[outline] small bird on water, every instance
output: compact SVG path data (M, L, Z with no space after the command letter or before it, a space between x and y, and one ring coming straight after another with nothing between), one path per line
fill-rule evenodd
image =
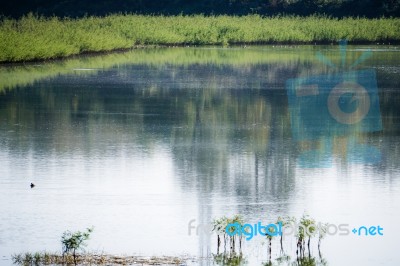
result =
M30 186L32 188L36 187L35 186L35 184L31 183Z

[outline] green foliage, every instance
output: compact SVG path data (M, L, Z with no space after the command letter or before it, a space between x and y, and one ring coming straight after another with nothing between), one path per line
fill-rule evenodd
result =
M221 245L220 237L223 236L224 244L224 251L226 248L226 244L227 238L226 229L228 225L237 223L238 224L242 226L244 223L243 217L240 215L235 215L231 218L228 218L224 216L218 219L214 219L213 223L213 227L212 231L216 232L218 236L217 245L218 250L219 252L220 243ZM234 236L229 236L229 240L230 250L232 254L235 254L236 240L236 235L232 235ZM243 236L239 234L239 249L241 252ZM233 233L235 229L232 227L230 227L229 230L232 234ZM233 260L236 261L236 258Z
M266 237L270 240L268 241L272 241L273 238L276 233L277 233L275 228L271 227L269 227L268 230L268 234L266 234Z
M213 223L213 227L212 231L214 231L219 235L224 235L225 233L225 229L228 224L228 218L224 216L218 219L214 219Z
M309 215L305 214L304 213L300 220L300 223L298 233L299 238L304 239L313 237L317 233L317 229L315 220L310 217Z
M205 16L201 15L181 16L110 15L105 17L87 17L76 19L52 17L46 18L29 14L18 20L4 18L0 20L0 62L14 62L34 60L43 60L63 57L90 52L97 52L131 48L140 45L217 45L275 43L334 43L338 40L345 38L352 42L381 42L400 41L400 19L390 18L373 19L357 18L351 18L337 19L324 16L316 16L302 17L290 16L262 17L258 15L236 16Z
M34 252L36 253L15 254L11 256L11 261L12 259L13 264L22 265L39 265L43 263L45 263L44 258L42 258L42 254L38 252Z
M63 251L64 253L68 253L72 251L74 252L78 250L83 248L86 244L85 241L89 240L90 235L93 231L93 228L87 228L85 232L78 231L73 233L69 231L64 232L61 240L63 247Z
M213 223L213 227L212 231L214 231L218 234L226 234L226 227L230 224L239 223L237 224L243 225L244 223L243 217L240 215L235 215L231 218L226 218L228 217L224 216L218 219L214 219ZM233 232L234 230L234 228L230 228L230 231Z
M235 254L231 254L221 253L222 254L213 255L213 258L215 265L232 266L234 266L247 265L247 261L244 256L240 253L239 255Z
M76 257L76 251L78 251L82 249L86 245L85 241L89 240L90 235L93 231L93 228L87 228L85 232L78 231L73 233L69 231L64 232L61 240L63 248L63 254L67 254L72 252L74 259L75 266L77 264Z
M297 221L296 217L288 216L282 217L278 217L275 223L280 224L284 227L288 225L297 225L298 227L296 231L297 232L295 236L297 241L296 258L299 265L326 265L326 261L322 257L320 250L321 241L327 233L328 224L317 223L316 221L307 214L303 214L298 224L295 222ZM239 214L231 218L223 217L214 220L213 225L214 225L213 229L218 235L218 244L217 255L214 255L214 262L218 265L242 265L243 261L241 259L241 249L240 250L239 256L236 255L235 250L235 235L229 237L230 248L230 252L227 252L225 248L223 253L219 253L220 239L220 235L223 235L225 241L227 233L225 232L227 225L237 223L243 226L244 220ZM315 237L318 233L318 249L320 258L319 262L315 257L311 256L311 251L310 244L311 238ZM268 242L268 247L269 261L262 265L273 265L272 258L272 242L275 238L270 234L266 234ZM280 264L286 261L289 266L290 256L287 256L283 249L282 233L280 238L281 252L281 256L275 260ZM274 227L268 227L269 233L276 233ZM307 239L308 255L306 258L305 253L306 239ZM241 238L239 237L239 243L241 248ZM230 229L235 231L235 228Z

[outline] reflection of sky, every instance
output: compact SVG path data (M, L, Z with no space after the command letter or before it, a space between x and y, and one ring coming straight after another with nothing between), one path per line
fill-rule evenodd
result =
M1 204L2 222L0 228L2 243L1 256L16 252L43 250L60 251L59 238L65 229L81 229L94 224L95 230L89 245L90 249L120 254L165 255L197 254L198 238L187 236L187 224L190 219L198 219L198 204L195 194L183 192L176 180L169 150L160 145L156 147L157 152L147 156L140 154L125 156L123 150L117 155L93 159L74 153L60 158L55 155L39 158L32 156L10 162L9 153L3 151L0 157L7 167L1 171L2 181L0 189L2 201L8 204ZM32 191L27 186L32 179L37 185ZM16 181L17 177L24 177Z
M293 203L292 208L299 216L304 209L318 220L337 224L346 223L350 225L350 230L362 226L375 226L379 225L384 228L384 236L356 236L352 233L348 236L327 237L323 243L323 252L326 257L336 256L332 263L334 265L373 265L377 264L394 265L399 258L396 251L396 244L400 236L397 226L400 216L396 210L400 208L400 198L398 182L392 182L387 174L373 171L368 165L359 165L351 164L346 169L340 168L336 165L328 169L315 170L298 168L296 172L296 183L299 189L296 194L296 199Z

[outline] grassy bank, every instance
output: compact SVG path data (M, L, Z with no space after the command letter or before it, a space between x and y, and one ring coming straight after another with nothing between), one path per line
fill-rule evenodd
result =
M201 15L191 16L170 16L112 15L105 17L88 17L80 19L41 18L29 15L18 20L2 19L0 23L0 62L12 62L58 58L88 52L96 52L130 48L139 45L197 45L220 44L224 45L242 43L323 43L335 42L339 39L347 38L351 42L400 42L400 19L371 19L355 18L337 19L313 16L304 18L300 17L281 17L263 18L257 15L252 15L239 17L233 16L221 16L205 17Z

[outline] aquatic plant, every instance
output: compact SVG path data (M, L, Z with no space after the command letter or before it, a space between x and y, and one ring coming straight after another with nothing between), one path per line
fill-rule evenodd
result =
M309 215L305 214L304 213L302 217L301 217L297 233L297 249L296 253L297 255L300 251L300 255L304 257L305 247L305 242L307 239L307 244L309 255L310 253L310 245L311 237L315 236L317 229L315 220L310 217Z
M240 215L236 215L231 218L233 219L228 219L228 224L240 224L238 225L243 226L244 222L243 217ZM237 235L236 234L232 236L230 236L230 244L231 252L235 253L236 239ZM239 250L241 253L242 247L243 235L241 234L238 235L239 239Z
M238 223L241 227L244 223L243 219L241 215L235 215L231 218L228 218L224 216L218 219L214 219L213 223L213 227L212 231L216 232L217 234L217 254L219 254L219 252L221 241L221 236L223 237L224 243L224 254L226 251L226 247L227 239L229 239L229 249L231 253L235 253L235 249L237 241L237 235L235 234L231 236L226 233L227 227L228 225ZM243 238L242 234L238 234L239 240L239 250L241 253L242 247ZM230 232L233 232L234 228L229 228Z
M217 254L219 254L219 251L221 243L221 236L223 237L224 241L224 249L226 249L226 232L225 230L227 223L228 225L227 221L228 219L224 216L218 219L214 219L213 223L213 227L212 231L216 232L217 234Z
M319 224L318 237L318 251L321 257L321 253L320 248L322 239L326 236L328 228L329 223L321 223Z
M63 255L72 252L73 260L74 260L74 264L77 265L77 261L76 259L77 255L76 252L82 249L86 245L85 241L89 240L90 235L93 231L93 228L87 228L85 232L78 231L73 233L69 231L64 232L61 240L63 247Z
M318 234L318 250L321 261L323 261L322 255L320 251L321 240L327 235L328 224L316 223L315 219L311 217L307 214L303 214L298 223L296 217L292 216L278 217L275 224L280 224L282 229L283 228L288 225L292 226L296 233L295 235L296 239L296 251L297 259L301 261L302 265L307 265L307 263L314 263L316 259L311 257L311 239ZM220 246L222 242L221 237L224 239L224 250L223 255L231 254L235 254L235 248L237 244L237 239L239 236L239 241L240 255L242 251L242 237L243 231L236 233L237 228L233 226L237 223L241 230L243 230L244 221L240 215L236 215L231 218L223 217L214 220L213 225L214 225L213 229L217 234L217 255L219 255ZM280 229L277 227L270 226L266 229L270 232L264 232L268 242L268 262L264 265L272 265L272 245L273 239L279 237L281 258L286 258L287 254L284 253L283 242L283 232L275 232ZM302 260L305 256L305 251L307 247L308 253L308 260ZM227 239L229 239L230 248L228 253L226 247ZM231 227L227 228L228 224ZM226 230L229 230L229 234Z
M247 264L247 260L245 258L241 253L239 254L234 254L230 253L230 254L223 253L221 254L213 255L213 259L215 264L217 265L226 266L234 266L245 265Z
M266 236L268 240L268 247L269 261L271 261L272 253L272 240L275 234L277 233L275 228L271 227L268 227L268 231L270 232L266 233Z
M284 227L288 225L292 225L296 224L296 218L293 216L287 216L283 217L279 216L277 219L276 223L278 224L281 223L282 225L282 227ZM284 253L283 242L283 234L280 234L280 251L282 255Z

